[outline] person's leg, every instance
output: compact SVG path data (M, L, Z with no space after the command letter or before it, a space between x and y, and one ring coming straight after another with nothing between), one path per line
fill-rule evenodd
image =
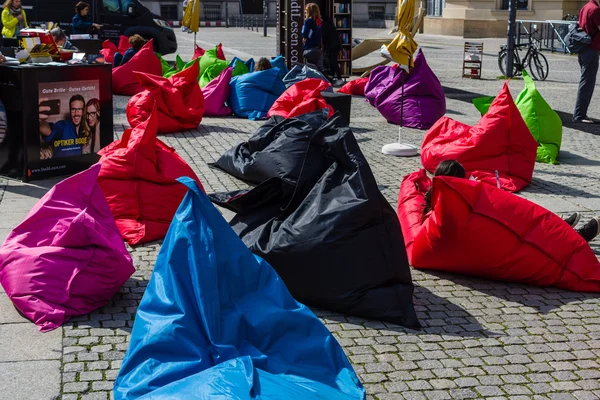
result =
M120 66L123 58L123 56L120 52L116 52L114 55L113 63L113 67L117 67Z
M589 221L581 228L577 229L576 231L582 238L588 242L595 238L600 232L600 217L594 217Z
M599 64L599 58L598 51L590 48L587 50L578 54L578 60L581 70L581 75L573 118L576 121L587 120L588 118L587 112L594 91Z
M330 52L330 62L332 73L336 78L336 79L341 80L341 72L339 64L337 60L338 52L334 50Z

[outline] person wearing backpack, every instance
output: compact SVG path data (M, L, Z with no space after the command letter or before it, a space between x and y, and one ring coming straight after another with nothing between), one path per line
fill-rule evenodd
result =
M579 14L578 23L581 29L587 33L591 39L591 43L578 53L578 60L581 70L581 76L578 89L576 103L573 118L573 122L590 123L594 123L594 121L588 117L587 112L594 91L600 59L599 53L600 49L600 35L596 34L600 31L600 0L591 0L580 10Z

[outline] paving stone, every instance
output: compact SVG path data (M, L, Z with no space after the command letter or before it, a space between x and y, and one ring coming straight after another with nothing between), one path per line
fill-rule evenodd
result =
M60 361L56 360L46 361L35 361L5 362L0 363L0 387L2 390L0 393L0 398L15 400L18 399L53 400L58 398L61 393L61 386Z
M63 392L68 393L78 392L78 393L87 391L89 388L89 382L75 382L71 383L66 383L63 387Z

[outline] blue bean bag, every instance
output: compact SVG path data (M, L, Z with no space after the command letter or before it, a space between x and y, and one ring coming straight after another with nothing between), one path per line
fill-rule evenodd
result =
M265 261L251 253L233 231L192 178L183 177L178 180L190 188L178 210L159 253L153 274L137 312L129 348L114 386L114 399L204 399L208 400L265 399L305 400L310 399L337 400L357 400L366 398L364 389L338 343L320 321L308 308L294 300L278 275Z
M282 81L285 76L289 71L287 67L286 61L284 57L282 55L278 55L278 56L270 60L271 66L274 68L278 68L279 70L279 76Z
M265 119L269 110L275 101L286 89L279 76L279 68L272 68L268 70L254 72L234 77L230 80L230 91L229 104L235 115L253 120Z

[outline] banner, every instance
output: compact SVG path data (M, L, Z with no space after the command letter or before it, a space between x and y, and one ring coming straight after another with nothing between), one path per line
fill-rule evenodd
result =
M38 94L39 102L38 107L40 142L40 160L63 157L78 156L84 154L95 153L100 150L100 92L98 80L82 80L51 83L38 83Z

